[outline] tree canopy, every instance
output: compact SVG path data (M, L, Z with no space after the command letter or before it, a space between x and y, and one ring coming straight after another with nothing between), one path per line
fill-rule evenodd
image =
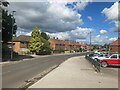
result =
M0 2L0 5L7 7L9 4L10 3L6 1L4 0Z
M42 37L47 40L49 40L50 37L44 32L41 32L41 37Z
M15 19L13 15L11 14L8 13L10 12L6 11L8 10L2 9L2 39L3 43L6 43L12 40L13 35L17 34L16 33L17 27ZM5 1L6 2L2 2L2 5L6 7L10 4L9 3Z
M41 51L43 51L47 54L51 54L52 48L51 50L50 44L48 40L50 39L49 34L48 36L45 32L41 32L42 42L45 44L41 47Z
M30 42L29 45L29 50L34 53L39 54L50 54L51 52L50 43L48 42L49 36L44 32L40 32L38 27L36 26L35 26L32 31L31 36Z
M45 45L44 44L42 41L41 34L40 36L40 32L37 26L35 26L32 31L31 36L31 37L30 41L29 46L30 51L36 53L40 51L41 50L41 46Z

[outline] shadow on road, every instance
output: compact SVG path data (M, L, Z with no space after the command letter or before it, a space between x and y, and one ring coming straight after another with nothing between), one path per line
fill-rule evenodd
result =
M111 65L106 68L120 68L120 66L115 66Z
M35 58L33 56L25 55L14 55L12 60L10 57L6 57L2 58L2 62L9 61L19 61L24 59L28 59Z

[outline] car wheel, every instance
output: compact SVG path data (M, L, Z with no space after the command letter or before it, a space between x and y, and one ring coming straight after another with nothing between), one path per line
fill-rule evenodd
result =
M99 59L97 58L93 59L98 62L99 62Z
M106 62L102 62L101 65L103 67L107 67L108 65L108 63Z

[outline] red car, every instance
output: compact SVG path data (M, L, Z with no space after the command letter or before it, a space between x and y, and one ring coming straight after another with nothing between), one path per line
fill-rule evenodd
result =
M100 62L102 67L106 67L110 65L116 65L120 66L120 54L112 54L109 58L101 59Z

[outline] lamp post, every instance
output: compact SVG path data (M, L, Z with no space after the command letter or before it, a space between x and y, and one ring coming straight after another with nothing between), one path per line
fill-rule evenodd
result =
M12 33L11 37L12 35L11 42L12 40L11 51L11 61L13 58L13 32L14 20L14 15L16 11L12 11Z
M90 34L89 41L90 48L89 49L91 52L91 47L92 41L91 43L92 39L92 32L91 31L87 34Z
M90 30L90 52L91 50L91 34L92 32Z

